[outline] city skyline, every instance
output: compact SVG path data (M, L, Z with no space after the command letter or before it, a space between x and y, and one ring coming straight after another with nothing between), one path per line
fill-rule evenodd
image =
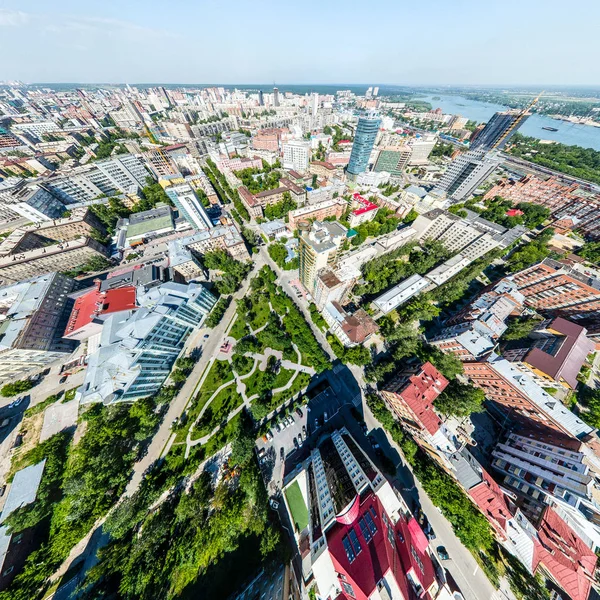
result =
M595 61L593 24L600 15L600 7L587 1L586 19L577 23L577 43L561 33L565 20L558 25L554 16L563 7L556 2L518 4L514 1L495 6L482 6L471 0L449 7L439 2L424 7L383 4L376 10L366 11L357 1L340 10L310 1L299 14L268 1L260 11L235 1L226 17L216 3L198 6L182 1L176 10L153 1L143 5L137 1L113 8L96 2L81 6L71 0L60 0L51 12L38 0L31 1L26 10L16 1L6 0L0 10L0 52L12 58L0 74L1 79L34 82L73 82L88 83L105 81L183 83L214 80L226 84L293 81L299 84L322 84L336 81L377 81L382 85L449 85L541 85L548 82L563 85L585 85L598 80L600 73ZM520 18L508 28L500 27L509 12L517 11ZM307 50L298 53L295 40L305 40ZM340 44L345 33L352 38L352 44ZM28 44L18 52L14 51L26 36Z

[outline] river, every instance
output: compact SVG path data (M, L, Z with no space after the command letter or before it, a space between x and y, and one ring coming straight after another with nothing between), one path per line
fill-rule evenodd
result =
M569 145L573 145L600 150L600 128L583 125L579 125L553 119L545 115L532 114L519 129L521 134L545 140L552 140ZM464 97L452 95L438 95L434 96L425 96L421 98L430 103L434 109L439 107L447 114L457 114L478 122L487 122L494 112L508 110L505 106L473 100ZM543 130L545 126L559 129L555 132ZM433 97L441 99L433 101Z

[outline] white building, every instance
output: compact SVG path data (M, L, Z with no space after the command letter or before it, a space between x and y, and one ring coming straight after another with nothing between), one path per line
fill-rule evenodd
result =
M283 167L303 173L308 170L310 159L310 142L292 140L287 142L283 146Z
M165 192L175 205L181 214L196 230L200 231L212 228L212 223L205 210L201 202L196 195L192 187L188 183L167 187Z

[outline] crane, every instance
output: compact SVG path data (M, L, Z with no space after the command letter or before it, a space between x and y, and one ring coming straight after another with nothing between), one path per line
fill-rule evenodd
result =
M538 102L544 92L543 90L539 95L530 102L526 107L521 110L515 119L512 123L506 130L496 141L492 147L492 149L496 149L500 147L504 142L510 136L512 132L520 126L524 119L527 115L528 111L534 107Z

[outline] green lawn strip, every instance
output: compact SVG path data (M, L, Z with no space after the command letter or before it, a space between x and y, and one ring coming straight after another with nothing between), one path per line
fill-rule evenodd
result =
M189 428L194 422L200 413L205 404L219 387L223 384L233 379L233 372L230 364L226 361L215 361L211 367L202 385L191 402L187 411L187 416L186 425L176 432L176 436L175 443L183 442L186 439ZM227 369L222 376L219 376L219 368L224 369L218 365L226 365Z
M222 428L213 435L202 447L204 450L204 457L207 458L213 455L221 449L232 440L235 434L237 425L241 417L241 413L239 413Z
M195 429L196 439L197 439L212 432L214 428L227 419L227 415L243 403L243 399L237 392L235 384L231 385L221 390L206 409L204 414L198 423Z
M249 399L251 397L258 392L260 383L266 373L257 369L254 374L243 382L246 383L246 394ZM273 384L272 389L277 389L286 385L294 375L295 371L288 369L281 369L277 375Z
M44 411L49 406L53 404L58 401L60 395L56 394L50 396L43 401L35 405L28 408L22 417L26 418L32 417Z
M78 387L75 387L65 392L64 396L62 400L63 403L74 399Z
M271 403L272 407L271 411L290 398L294 396L308 385L312 377L306 373L300 372L298 374L290 388L274 395Z
M285 493L286 497L292 516L297 531L302 531L308 524L308 511L297 480L293 484L286 488Z
M237 340L238 340L250 333L248 326L246 322L242 317L238 316L235 321L229 333L230 336Z

